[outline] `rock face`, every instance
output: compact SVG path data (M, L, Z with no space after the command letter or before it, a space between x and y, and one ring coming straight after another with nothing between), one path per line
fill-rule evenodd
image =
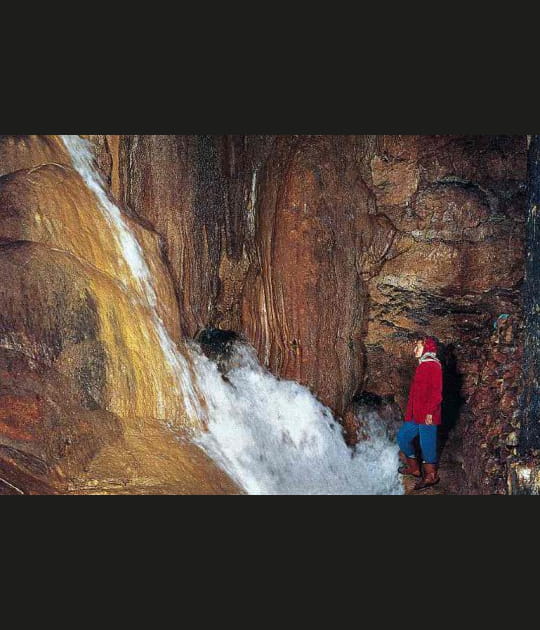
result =
M522 371L524 327L521 311L511 315L502 314L490 327L490 334L482 348L463 348L464 360L460 370L460 393L462 398L459 421L449 439L448 447L458 456L465 473L467 483L459 491L474 494L505 494L513 491L509 482L512 469L517 460L520 425L518 401L522 386Z
M46 164L69 164L69 157L63 144L58 136L30 135L0 135L0 176L23 169L29 169Z
M524 192L526 144L524 137L400 136L321 136L234 137L135 136L120 142L124 202L151 222L164 237L180 302L184 331L188 336L207 326L236 330L256 346L260 359L276 374L305 383L340 415L357 392L366 390L383 395L392 394L403 407L414 365L409 341L416 330L424 329L452 348L457 341L480 340L486 323L502 312L515 311L523 269Z
M40 358L58 360L65 369L80 373L95 372L88 380L96 390L105 388L95 401L124 416L136 415L160 417L163 383L172 381L158 352L160 347L152 321L143 304L133 297L139 292L138 280L128 270L111 227L98 207L97 199L71 167L63 164L46 164L5 175L0 183L0 235L4 243L23 244L16 249L5 247L3 270L6 278L2 290L5 307L2 314L4 335L23 336L22 345L34 347ZM157 236L125 217L146 252L158 296L159 314L173 338L179 339L179 321L171 284L159 254ZM177 402L171 401L166 407L167 418L180 412ZM146 364L154 356L154 370L148 372ZM81 366L78 361L93 361L93 367Z
M362 177L362 164L369 146L364 138L320 136L297 139L278 139L268 162L257 193L260 197L256 235L257 263L251 267L243 300L243 323L246 334L259 350L259 354L274 373L307 384L322 400L339 414L343 412L364 378L364 332L367 321L368 297L365 280L381 262L395 231L387 219L376 213L375 199Z
M123 136L119 144L119 172L117 177L112 171L110 179L120 181L120 195L126 206L134 209L139 216L148 220L162 236L179 302L183 334L192 337L206 326L218 326L225 329L241 330L240 300L248 267L255 253L253 245L255 220L256 173L272 141L272 136L235 137L209 136Z
M520 443L520 450L523 455L529 454L531 450L540 450L540 400L538 395L540 376L540 275L539 270L540 248L538 208L540 204L540 136L533 136L531 141L528 172L529 194L527 202L527 248L526 271L524 291L524 302L526 333L524 361L524 390L521 405L523 413L522 433Z
M186 446L178 448L173 437L152 426L165 419L187 427L193 419L187 417L173 370L164 357L162 339L156 320L181 347L179 316L172 285L162 257L157 234L126 214L123 220L143 250L153 282L157 302L155 311L143 298L140 277L133 274L122 251L122 239L102 211L98 199L71 165L71 159L58 137L1 138L0 201L0 348L3 352L4 372L0 419L0 459L24 485L25 492L41 486L60 491L78 487L104 487L108 475L106 467L96 469L101 476L87 476L106 445L115 467L127 464L122 479L125 484L159 487L170 483L172 471L188 473L195 448ZM234 487L200 455L198 460L207 462L208 482L201 480L200 491ZM153 449L164 456L165 450L177 464L163 471L148 459ZM137 476L130 477L128 460L136 462ZM137 442L148 443L145 460L143 447L127 447ZM182 464L182 452L189 455Z
M38 492L53 493L67 488L67 481L87 465L106 444L114 444L121 436L121 425L118 417L94 405L89 405L78 385L45 362L30 358L25 352L0 348L0 493L27 493Z
M191 335L205 326L235 329L255 345L262 361L276 374L306 384L327 404L341 414L364 376L362 337L367 299L364 278L380 263L394 231L388 219L375 213L375 199L362 178L363 162L371 143L364 137L309 136L305 137L137 137L123 140L121 156L124 201L153 224L163 234L180 303L184 333Z
M402 419L402 412L400 408L392 397L383 397L367 392L362 392L355 397L348 407L342 422L344 430L346 443L352 447L362 441L370 439L373 428L369 422L369 418L375 416L377 425L384 431L390 440L395 441Z
M518 376L525 228L526 137L480 136L89 136L110 190L121 200L122 218L142 247L156 291L156 313L142 297L141 283L119 252L119 237L98 207L98 201L75 169L62 141L57 136L0 136L0 264L1 286L0 347L19 356L18 372L33 373L24 356L49 371L46 379L68 379L65 418L75 417L74 408L87 410L78 416L82 441L73 438L65 456L56 438L65 432L51 413L60 402L51 396L49 407L36 407L16 390L6 390L5 407L18 410L14 416L0 410L0 434L7 450L1 465L14 467L14 453L21 453L18 471L25 483L65 488L114 488L116 477L137 488L153 484L170 488L181 473L207 491L232 487L213 470L207 487L195 470L202 456L185 443L180 465L169 437L150 419L173 417L189 425L173 376L167 368L155 316L181 353L184 340L210 328L247 338L272 373L304 383L342 418L350 445L362 437L357 403L367 391L383 402L393 420L404 407L415 363L412 353L413 336L420 330L439 339L445 371L445 428L456 428L447 448L456 448L475 492L502 492L512 463ZM49 441L35 429L38 416L59 430ZM153 449L172 463L159 473L147 456ZM37 475L28 463L33 457L45 462L47 473ZM114 461L127 462L128 450L131 463L124 475ZM509 340L500 338L507 320L513 331ZM103 430L89 430L89 412ZM501 413L486 411L495 404Z
M481 347L486 327L501 313L514 313L519 304L519 286L523 276L524 181L526 157L526 139L517 137L381 137L377 154L371 161L373 186L378 200L378 211L389 217L398 232L383 268L369 283L371 306L367 338L369 377L366 388L381 394L395 392L399 404L405 404L409 378L415 363L411 356L411 331L422 330L438 338L450 355L471 343Z
M435 336L440 342L446 380L445 424L450 429L461 419L465 431L467 395L460 388L472 357L489 355L491 327L502 312L520 320L520 289L523 277L525 207L526 145L525 137L487 136L337 136L215 137L208 138L136 136L120 141L124 202L150 221L164 237L183 314L184 332L190 335L207 326L234 330L254 344L262 361L276 374L308 385L317 396L344 417L344 426L358 434L349 402L363 391L394 398L403 410L415 364L411 343L417 330Z

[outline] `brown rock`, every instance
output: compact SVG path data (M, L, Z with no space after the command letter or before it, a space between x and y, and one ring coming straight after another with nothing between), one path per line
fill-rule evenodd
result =
M185 439L180 440L155 419L122 419L101 409L88 409L88 403L73 386L70 379L44 364L13 350L0 349L0 367L3 379L0 383L0 494L111 493L134 494L205 494L238 493L238 488L199 449Z
M517 313L523 269L525 138L498 136L324 136L128 136L88 136L97 148L97 162L126 205L125 217L146 252L158 292L160 314L174 340L212 325L244 333L257 347L260 356L275 373L307 384L322 400L341 413L358 389L393 394L403 407L415 363L411 356L411 337L420 327L444 343L450 388L455 381L469 397L470 411L461 415L465 468L483 492L497 486L481 475L500 457L486 435L498 436L501 418L488 410L513 406L503 387L519 374L509 363L521 360L516 314L493 331L492 324L499 313ZM1 331L10 347L24 350L67 378L84 404L107 408L129 426L128 418L156 416L159 393L165 391L165 412L183 416L167 373L143 374L148 364L162 365L148 312L128 300L138 290L118 257L116 245L57 137L51 136L1 136L0 145L1 174L12 173L0 179L0 236L12 249L0 259L6 270L0 276L16 285L3 290L4 312ZM7 390L0 418L2 430L22 442L39 443L31 422L45 413L37 399ZM145 452L144 433L153 429L134 430L133 451ZM23 240L41 244L18 251L13 243ZM12 259L31 271L31 279L14 269ZM100 459L111 471L116 450ZM161 253L165 253L174 279L171 284ZM481 371L484 386L477 390L474 374ZM487 457L477 457L483 442ZM97 465L102 449L90 458ZM496 345L512 345L507 354Z
M24 490L32 491L32 480L60 490L66 487L67 479L86 466L104 444L115 442L121 433L119 418L110 413L90 406L82 393L72 386L71 380L45 364L16 351L1 348L0 353L0 365L5 376L0 384L0 468L10 467L10 480L24 483Z
M522 369L520 364L516 362L513 362L506 365L506 368L503 374L503 379L513 382L520 376Z
M516 393L511 390L504 392L500 402L500 406L501 410L507 413L511 412L517 405L517 400Z
M23 169L30 169L47 164L56 164L68 166L72 163L62 142L58 136L36 135L0 135L0 176Z
M471 406L477 409L483 410L492 407L494 398L488 387L484 387L477 388L470 401Z
M501 363L506 363L508 360L508 355L498 350L494 350L492 354L493 357L496 362Z
M134 136L120 140L121 186L124 200L163 233L181 305L182 327L190 337L202 327L215 326L243 332L256 346L261 359L276 373L308 384L325 401L341 412L355 389L362 385L365 361L377 371L366 373L371 390L381 392L379 382L389 382L402 405L411 374L399 375L399 363L410 352L405 340L420 324L445 342L463 338L463 326L483 332L490 315L483 292L516 286L522 276L522 234L515 218L491 221L492 216L515 205L522 194L518 185L525 172L525 145L523 138L450 136L310 137L252 137ZM360 340L365 334L366 347L383 347L386 361L366 359ZM464 296L470 314L463 315L454 302ZM354 293L360 297L354 306L347 301ZM500 257L501 246L513 255Z
M363 432L359 421L352 409L347 409L342 418L342 423L345 435L345 440L348 446L353 446L368 436Z
M485 382L485 380L494 380L497 376L497 371L499 367L499 364L491 358L486 360L482 369L482 378Z
M201 426L202 418L188 416L184 407L185 393L178 381L178 371L164 354L158 322L163 321L182 352L178 311L172 284L162 259L161 245L158 235L126 212L123 219L145 254L158 304L156 313L149 307L147 287L139 282L140 274L131 272L122 253L114 226L105 219L97 200L71 166L58 137L1 137L0 151L4 151L3 167L16 170L0 178L0 471L0 494L75 492L121 493L205 493L238 492L238 488L186 437L179 441L178 432L190 426ZM98 157L104 163L109 155L111 178L117 165L110 153L113 144L107 140ZM179 429L173 434L163 421L174 422Z
M241 331L240 316L240 303L249 261L254 257L253 244L261 165L274 136L176 136L143 135L122 137L119 145L120 185L122 201L151 223L163 238L179 302L183 334L192 337L203 328L216 327Z
M327 404L340 414L363 379L362 331L364 326L367 301L359 257L370 245L373 232L371 228L373 203L371 195L359 173L355 158L358 147L355 138L338 141L333 137L308 137L301 139L281 139L276 141L262 177L259 189L259 216L256 235L257 261L250 269L244 293L242 321L248 338L255 344L260 356L273 372L307 385ZM389 225L385 232L389 241L394 235Z
M417 162L413 160L398 160L376 155L371 161L371 169L372 179L378 203L385 205L397 205L407 203L415 192L419 183L419 170Z

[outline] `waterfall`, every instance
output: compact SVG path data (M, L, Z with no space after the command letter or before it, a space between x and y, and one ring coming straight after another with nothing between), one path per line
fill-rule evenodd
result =
M185 357L178 350L157 311L157 296L153 286L151 273L144 256L144 252L117 205L111 200L100 172L95 165L95 160L91 143L77 135L62 135L61 137L70 155L73 166L96 197L98 204L111 228L111 232L117 243L118 250L129 273L131 282L125 284L136 287L137 295L131 297L148 306L163 355L165 364L169 366L178 396L182 396L186 411L191 418L204 415L197 400L197 393L189 376L189 370ZM165 408L157 411L162 416L165 412Z
M197 370L210 410L209 431L198 436L197 441L222 468L250 494L401 494L403 489L397 473L397 447L388 440L380 419L374 412L367 419L370 438L359 444L354 451L348 448L343 438L341 427L333 417L331 411L315 398L307 388L295 382L278 379L260 365L253 348L237 344L235 350L235 366L226 373L228 384L211 362L212 370L200 357L196 357Z
M117 242L118 248L132 277L128 285L137 287L137 298L149 307L163 356L175 377L178 396L182 396L188 413L201 419L207 425L207 431L201 431L192 438L247 492L254 494L398 494L404 492L397 473L397 446L390 442L375 415L368 419L370 437L353 451L347 447L343 439L340 425L334 419L329 409L317 400L305 386L276 378L260 365L253 349L243 344L236 344L234 366L224 379L216 364L203 355L195 342L189 342L183 354L170 337L157 311L157 298L143 250L125 220L121 211L108 195L104 181L96 167L90 143L79 136L61 136L74 166L95 196ZM169 425L172 431L178 430L171 418Z

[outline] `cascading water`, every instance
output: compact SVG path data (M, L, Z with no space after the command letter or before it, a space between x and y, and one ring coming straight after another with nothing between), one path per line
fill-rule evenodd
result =
M235 346L235 366L223 377L216 365L201 353L196 344L190 343L184 356L170 337L157 311L157 298L143 250L124 219L118 206L111 201L95 163L90 143L79 136L62 136L75 168L98 199L100 208L108 220L132 279L131 285L138 286L137 299L145 302L150 309L164 358L175 375L179 396L183 396L188 413L202 418L208 430L195 436L194 440L249 494L401 494L403 489L396 472L396 446L389 441L375 417L368 418L371 438L359 444L354 452L347 447L343 439L340 426L327 408L314 397L308 389L296 383L277 379L258 363L254 350L242 344Z
M346 446L340 425L335 421L330 410L314 397L308 389L294 382L277 379L260 365L253 348L238 343L235 348L235 365L226 375L228 383L224 381L216 366L204 357L195 356L196 370L210 410L209 431L200 435L196 441L248 492L254 494L401 494L403 490L396 471L397 449L388 439L379 418L374 414L366 418L371 436L353 451Z
M189 377L189 370L184 356L177 349L157 311L157 296L152 284L152 277L141 246L125 221L119 208L109 197L102 176L96 167L91 143L78 135L62 135L61 137L70 155L74 167L82 177L89 189L93 192L117 242L119 252L122 257L131 279L130 285L136 287L137 295L132 296L148 306L165 361L171 370L178 395L183 397L187 413L192 417L204 417L197 401L197 394ZM165 411L161 408L160 415L164 415Z

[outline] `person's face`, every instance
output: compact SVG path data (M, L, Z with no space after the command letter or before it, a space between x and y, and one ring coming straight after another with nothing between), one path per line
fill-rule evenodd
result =
M424 350L424 345L423 341L419 340L417 340L414 347L414 356L419 359L422 355Z

